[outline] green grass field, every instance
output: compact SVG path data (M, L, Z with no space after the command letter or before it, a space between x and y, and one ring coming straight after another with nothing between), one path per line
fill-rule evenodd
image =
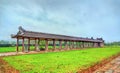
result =
M0 47L0 53L11 52L16 52L16 46L14 47ZM30 49L31 51L34 50L35 46L30 46ZM22 46L20 46L19 49L19 51L22 51ZM49 50L50 49L54 48L52 46L48 46ZM43 46L40 48L45 48L45 46ZM56 48L59 48L59 46L56 46ZM63 48L65 47L63 46L62 46Z
M8 62L8 64L9 64L13 67L18 70L22 73L68 73L68 72L72 73L76 73L76 71L80 70L78 69L86 68L96 63L97 62L101 61L103 59L107 58L120 52L120 47L107 47L103 48L92 48L81 50L75 50L60 52L51 52L40 54L21 55L17 56L13 56L3 57L4 60Z
M15 52L16 51L16 47L0 47L0 53L9 52Z

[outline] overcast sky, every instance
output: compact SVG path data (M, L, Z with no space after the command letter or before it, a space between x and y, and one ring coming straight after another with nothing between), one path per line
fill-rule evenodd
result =
M0 40L11 40L11 39L10 35L13 34L17 33L19 25L20 26L21 26L27 30L42 32L67 35L73 36L84 37L94 37L94 38L98 37L102 37L106 42L119 41L120 41L120 0L0 0Z

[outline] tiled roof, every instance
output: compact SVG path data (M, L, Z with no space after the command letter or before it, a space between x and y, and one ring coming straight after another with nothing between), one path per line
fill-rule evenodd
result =
M84 38L80 37L68 36L64 35L52 34L48 33L36 32L24 30L22 27L19 27L19 31L16 35L12 35L12 38L22 37L29 38L35 38L48 39L62 40L68 40L79 41L83 41L96 42L103 42L102 38L92 39L94 38Z

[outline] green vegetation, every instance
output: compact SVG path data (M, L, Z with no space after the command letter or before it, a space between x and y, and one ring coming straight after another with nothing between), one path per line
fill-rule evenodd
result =
M0 53L11 52L16 52L16 46L12 47L0 47ZM36 46L30 46L30 50L33 51L35 47ZM40 50L46 49L45 48L45 46L40 46ZM49 50L54 48L53 47L53 46L48 46ZM19 46L19 51L22 51L22 46ZM56 46L56 48L59 48L59 46ZM65 47L63 46L62 46L63 48Z
M67 73L69 72L74 73L80 69L89 67L90 66L96 63L97 62L101 61L103 59L107 58L120 52L120 47L107 47L103 48L92 48L81 50L73 50L61 52L50 52L41 54L37 54L23 55L13 56L3 57L3 59L9 63L9 64L15 68L15 69L20 70L21 73L39 73L37 72L42 73Z
M16 51L16 47L0 47L0 53L7 52L15 52Z

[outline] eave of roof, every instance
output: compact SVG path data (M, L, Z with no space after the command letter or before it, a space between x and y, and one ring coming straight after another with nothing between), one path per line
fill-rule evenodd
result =
M21 27L19 27L19 32L15 35L12 36L12 38L17 38L21 37L30 38L36 38L49 39L53 39L57 40L55 39L60 40L66 40L79 41L93 42L104 42L104 40L93 39L87 38L77 37L71 36L61 35L55 34L45 33L39 32L27 31L25 30Z

